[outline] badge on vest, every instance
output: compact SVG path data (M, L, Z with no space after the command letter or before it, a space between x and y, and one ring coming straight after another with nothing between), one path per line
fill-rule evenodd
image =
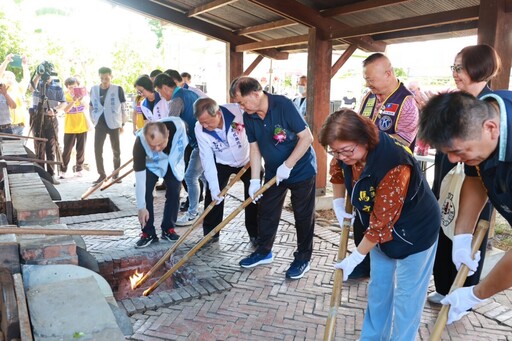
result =
M399 109L399 105L395 103L387 103L383 106L382 110L382 114L385 115L394 116L398 110Z
M392 123L393 123L391 118L387 116L382 116L378 119L378 123L379 130L384 131L386 131L392 128Z

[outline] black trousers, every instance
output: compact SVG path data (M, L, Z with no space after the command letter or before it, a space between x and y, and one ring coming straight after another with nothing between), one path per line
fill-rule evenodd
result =
M62 161L61 172L66 172L68 165L70 161L72 150L76 142L76 171L78 172L83 169L83 165L85 158L85 148L87 136L87 132L82 133L74 134L64 134L64 145L62 157Z
M260 200L259 239L259 244L256 252L266 254L271 251L273 244L275 240L284 202L288 189L291 191L291 202L294 214L297 243L297 250L294 254L296 260L305 261L309 261L312 255L315 218L315 193L316 177L314 176L301 182L286 185L282 183L278 186L274 185L267 189Z
M44 119L41 132L38 135L36 132L36 136L48 139L46 142L39 142L35 143L35 152L38 159L50 161L55 161L55 154L57 149L58 127L58 122L56 118L45 115L43 119ZM54 166L50 164L46 164L46 169L50 175L54 176L55 174ZM44 168L45 168L45 164L39 164Z
M203 222L203 229L204 235L206 235L222 222L224 211L224 200L219 204L214 206L205 218ZM249 237L258 237L258 204L254 204L250 203L245 209L245 224ZM218 183L221 191L228 183L231 174L236 174L244 167L233 167L217 163L216 163ZM244 184L244 199L249 198L248 190L250 185L251 173L250 167L242 176L241 179ZM207 187L204 204L205 209L212 203L211 193L208 185Z
M107 133L109 136L111 145L113 153L113 158L114 170L120 167L121 162L120 155L120 128L111 129L107 126L103 113L99 119L95 127L95 135L94 144L95 156L97 171L100 176L106 176L103 159L103 149Z

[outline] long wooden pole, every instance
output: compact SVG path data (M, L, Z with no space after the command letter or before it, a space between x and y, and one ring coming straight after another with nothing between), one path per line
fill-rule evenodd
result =
M49 141L45 138L28 136L20 135L5 133L0 133L0 137L8 137L16 139L32 139L38 141L46 142Z
M236 209L229 215L218 225L198 242L186 255L182 258L155 283L149 288L143 292L143 296L147 296L153 291L176 271L183 264L188 260L204 245L216 234L223 228L247 206L253 201L252 198L248 198ZM253 196L257 197L262 194L276 182L276 176L262 186Z
M57 235L95 235L122 236L125 232L122 230L103 230L81 229L55 229L41 228L19 227L12 227L0 226L0 234L34 234Z
M324 335L324 341L329 341L334 339L335 334L336 314L341 301L341 293L343 281L343 270L337 268L334 273L334 280L330 303L330 308L328 314ZM342 228L337 258L337 262L339 262L345 258L347 253L349 232L351 227L352 218L344 218L342 224ZM353 209L351 204L349 195L346 193L345 212L352 212Z
M100 191L103 191L113 185L122 181L122 179L123 179L134 171L133 168L132 168L124 174L118 177L110 182L106 183L106 184L103 182L104 187L103 185L100 189Z
M24 157L20 156L4 155L0 155L0 160L2 159L6 161L12 161L29 162L40 163L51 164L55 164L59 165L63 163L59 161L44 160L35 158Z
M213 200L196 221L171 247L161 258L141 279L136 282L134 286L134 290L138 288L160 268L170 256L174 253L178 246L182 244L185 240L192 232L204 219L217 203L217 201ZM250 166L248 162L236 175L225 188L221 191L220 196L225 196L230 188L239 180Z
M102 187L104 183L112 177L118 174L120 170L130 164L133 160L133 158L132 158L124 164L115 170L101 182L91 187L81 196L81 200L85 199L97 190Z
M441 336L444 329L448 320L448 314L450 305L443 305L439 313L431 335L429 341L437 341L441 340ZM479 249L487 231L489 227L489 221L484 220L480 220L477 225L474 238L472 244L471 252L472 258ZM450 293L457 289L462 287L467 277L469 272L469 268L463 264L460 268L450 289Z

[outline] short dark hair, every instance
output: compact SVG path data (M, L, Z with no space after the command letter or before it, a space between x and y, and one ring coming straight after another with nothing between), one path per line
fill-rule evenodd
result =
M189 78L187 79L191 80L191 74L187 72L182 72L181 75L182 78Z
M251 77L244 76L236 78L232 81L230 86L229 93L232 98L236 97L236 93L239 92L241 96L245 96L249 95L252 91L262 91L261 84L255 79Z
M175 88L176 86L176 84L173 78L166 73L162 73L158 75L157 75L154 81L154 87L157 88L162 88L163 85L165 85L171 88Z
M457 55L461 57L461 65L466 71L473 82L489 81L491 79L497 74L501 67L501 60L494 48L485 44L468 46L462 49Z
M98 71L99 74L110 74L110 75L112 74L112 70L110 68L106 67L100 67Z
M168 74L171 78L178 82L182 82L182 78L178 71L173 69L167 69L164 73Z
M154 92L154 88L153 83L150 78L146 75L142 75L135 81L134 86L140 86L146 90L152 92Z
M378 60L383 58L387 59L387 57L382 53L378 52L372 54L365 59L364 59L362 63L363 67L367 66L367 65L372 63Z
M71 85L75 84L79 85L79 83L77 79L78 78L72 77L68 77L65 81L64 83L66 87Z
M156 70L151 71L150 75L148 76L152 78L157 76L157 75L162 73L162 71L158 69L154 69Z
M460 92L445 93L432 97L426 104L421 113L419 123L418 138L430 145L437 148L450 147L453 139L457 139L466 140L480 137L483 123L487 120L499 115L489 102L480 100L468 93L460 91Z
M379 132L377 127L371 119L363 117L350 109L344 108L329 115L323 124L319 134L319 142L324 147L338 140L343 141L349 141L368 146L368 150L373 150L377 145L379 141Z
M219 109L219 105L216 102L216 101L210 98L206 97L207 98L200 98L195 101L193 105L195 118L199 118L205 111L211 116L214 117L217 113Z

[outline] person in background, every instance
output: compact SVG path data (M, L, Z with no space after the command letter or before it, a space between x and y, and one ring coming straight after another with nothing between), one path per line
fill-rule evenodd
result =
M501 63L500 59L495 50L489 45L482 44L464 47L456 56L454 63L451 67L454 80L458 89L479 98L491 93L488 83L499 71ZM433 273L436 290L427 297L431 303L439 304L444 297L449 293L452 284L457 274L458 267L452 262L447 261L453 256L455 262L456 254L470 247L472 234L463 234L454 236L453 240L447 237L441 228ZM456 164L450 161L449 157L440 150L436 151L434 177L432 189L435 196L439 198L442 180ZM470 273L464 284L465 288L479 283L486 254L488 231L480 247L478 267L473 266ZM489 200L478 218L490 221L493 208Z
M179 75L182 77L183 81L183 85L185 88L185 85L190 86L191 84L191 77L190 73L186 72L183 72Z
M346 94L342 99L342 107L348 108L354 110L356 106L356 101L357 101L352 91L350 90L348 90Z
M178 71L172 69L168 69L164 72L166 73L175 81L176 85L185 89L193 92L197 94L199 98L209 97L203 92L203 91L186 83Z
M461 162L465 164L465 176L461 191L459 210L454 234L463 238L458 247L453 246L452 260L458 268L461 264L467 265L472 272L478 269L478 259L472 259L470 246L474 228L480 215L488 200L510 225L512 221L512 189L510 181L512 177L512 108L512 92L501 90L477 98L466 92L456 92L441 94L431 98L421 112L418 137L445 154L451 163ZM512 251L508 251L481 282L475 285L456 289L441 300L441 304L449 304L448 323L456 321L466 314L468 310L495 294L512 286Z
M155 222L153 200L153 190L159 178L163 178L166 185L166 191L163 216L161 222L161 238L172 242L180 238L175 231L175 226L178 213L180 185L184 175L184 165L183 156L188 140L184 122L176 117L168 117L156 122L148 122L137 134L133 149L133 168L135 172L135 179L136 203L138 211L138 218L142 228L141 236L134 247L143 248L159 241L154 226Z
M306 114L306 109L307 81L307 76L304 75L299 78L298 85L298 90L299 96L294 99L293 102L300 114L302 114L305 118Z
M145 117L143 113L142 112L141 106L142 102L145 98L142 92L137 90L136 92L136 96L134 97L133 106L132 120L133 128L133 134L135 135L137 131L143 127L145 123ZM141 77L145 76L149 78L149 76L147 75L143 75L139 77ZM151 90L154 91L154 87L151 87ZM134 87L136 88L136 83L134 83Z
M189 145L185 153L185 159L187 159L187 154L190 155L188 163L186 167L184 179L187 185L189 201L190 204L187 211L176 223L177 226L188 226L193 224L199 216L199 208L200 190L199 179L203 172L196 139L194 129L197 120L194 115L193 103L199 98L195 93L177 86L175 80L166 72L158 75L155 79L154 85L159 93L166 101L170 101L169 106L169 116L173 116L180 117L185 123L189 140Z
M261 85L256 79L249 77L239 77L230 84L230 96L244 111L243 118L250 149L251 177L249 195L255 200L260 200L259 239L257 250L239 262L241 267L250 268L263 264L270 264L273 260L272 247L275 239L283 206L288 190L291 191L291 201L295 222L297 249L294 253L294 259L284 276L289 279L300 279L310 268L310 262L312 254L315 216L316 155L312 147L313 137L307 123L290 100L283 96L269 94L263 91ZM255 193L261 188L262 157L265 163L265 183L276 177L276 183L268 188L261 198L255 197Z
M152 70L149 76L152 82L154 82L155 79L157 75L161 74L162 73L164 72L158 69L154 69L153 72Z
M237 174L249 161L249 145L243 121L243 113L238 105L232 103L219 106L212 98L200 98L194 104L194 114L197 119L195 131L199 149L199 154L207 183L207 187L204 206L208 207L214 199L217 203L203 221L203 231L205 236L223 221L224 197L220 197L221 190L226 187L232 174ZM245 224L251 243L256 247L258 236L258 206L250 204L245 209ZM251 173L250 167L240 178L244 184L244 199L249 198L249 192ZM213 240L218 242L219 232Z
M13 100L8 93L8 88L6 84L1 83L0 86L0 132L5 133L12 134L11 114L10 109L16 109L16 104L14 100Z
M360 115L370 118L376 125L378 129L390 135L403 144L413 149L418 127L417 128L419 113L413 95L396 76L391 63L389 59L381 53L375 53L363 60L363 76L370 91L364 96L360 110ZM337 216L339 211L343 208L339 199L344 197L345 189L342 171L334 158L330 165L331 182L333 186L333 208ZM354 271L350 278L355 279L369 276L370 259L369 255ZM358 246L364 235L364 226L356 219L353 226L354 232L354 241Z
M30 80L30 74L28 66L28 61L26 56L21 56L21 64L23 75L21 82L17 82L14 73L6 70L8 65L14 60L14 54L9 54L0 66L0 79L3 84L7 85L9 96L13 99L16 104L16 108L11 110L11 125L13 134L20 135L24 135L24 129L27 124L27 108L25 104L25 96Z
M141 111L145 121L149 121L153 122L161 119L168 116L168 111L163 110L162 106L157 105L161 100L160 94L154 89L153 83L148 76L143 75L137 79L135 83L135 87L138 93L142 95L144 99L141 104Z
M350 200L356 214L355 220L361 221L365 230L364 237L350 255L333 267L343 269L344 281L367 254L371 252L371 279L368 285L368 303L364 318L360 340L415 340L417 335L435 256L435 251L440 225L440 212L438 204L423 175L421 168L408 147L400 143L376 127L371 119L364 117L349 109L343 109L328 116L319 133L319 144L330 148L330 152L343 169L347 197L340 200ZM342 218L353 218L343 207Z
M85 111L86 102L84 100L86 93L75 93L74 89L79 88L80 84L78 80L73 77L68 77L64 83L67 90L65 94L66 104L63 110L65 112L64 125L64 147L62 157L61 173L60 178L63 179L70 177L66 174L72 150L76 142L76 155L75 176L81 177L85 158L85 148L89 127Z
M97 171L99 175L98 179L92 183L95 185L101 183L106 178L106 174L103 161L103 149L106 136L109 135L113 154L113 160L114 170L120 167L121 163L120 138L120 133L122 133L124 125L127 119L125 109L126 101L124 91L122 87L112 84L112 70L107 67L101 67L98 72L102 84L91 87L90 95L90 113L95 129L95 140L94 146ZM113 179L117 180L117 174Z
M30 111L30 122L31 128L35 136L46 138L47 142L39 142L35 143L35 152L38 159L51 161L55 161L56 157L56 153L60 153L58 142L58 123L57 114L66 106L66 102L63 89L60 84L59 80L50 75L44 83L39 72L35 72L30 83L30 90L33 91L33 107ZM53 185L61 183L56 179L55 168L51 163L46 163L46 169L51 176ZM43 88L47 98L47 103L42 103L42 98ZM40 104L44 106L40 113L38 109ZM45 163L40 166L45 168ZM48 62L47 66L51 65Z

